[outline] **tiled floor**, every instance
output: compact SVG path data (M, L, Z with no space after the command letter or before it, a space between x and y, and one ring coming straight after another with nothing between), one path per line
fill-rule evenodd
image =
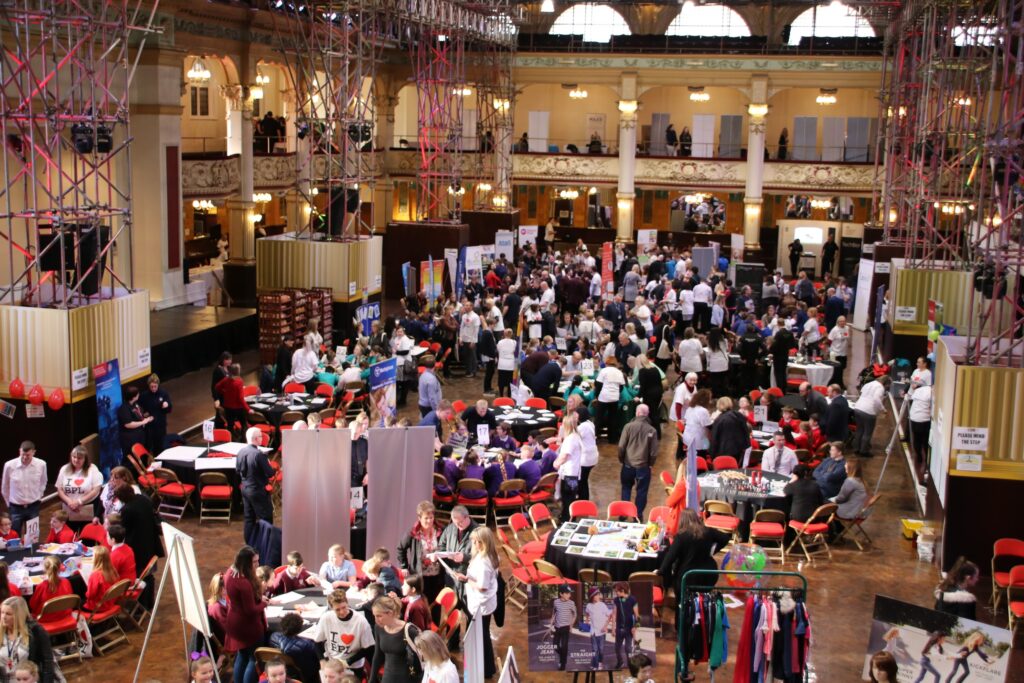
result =
M814 625L813 680L831 683L858 681L869 632L874 594L881 593L906 601L931 606L933 588L939 577L935 567L917 560L913 547L899 536L898 518L919 515L910 491L910 478L902 458L893 458L881 486L882 498L866 527L876 542L871 549L859 553L852 544L834 550L834 559L805 566L788 561L785 569L803 571L809 583L809 605ZM142 681L177 683L186 680L181 623L173 596L168 590L160 604L154 632L142 666ZM227 566L242 541L240 516L229 525L211 522L200 528L194 518L185 518L179 527L198 538L199 569L204 579ZM177 405L170 424L172 431L196 424L209 415L209 369L165 383ZM141 633L131 632L131 645L116 650L106 657L66 669L69 681L101 681L115 683L131 680L143 640ZM602 443L601 460L592 476L591 485L600 508L619 496L617 449ZM525 647L525 620L510 615L503 630L495 629L498 653L510 645L519 650ZM654 678L661 683L672 680L673 639L658 640L659 661ZM456 379L444 387L445 397L467 400L478 398L481 385ZM665 433L655 470L674 469L674 433L670 427ZM865 462L868 485L873 486L883 463L880 457ZM567 675L525 673L525 681L569 680ZM879 427L874 446L879 453L892 428L890 422ZM1019 656L1008 681L1024 682L1024 664ZM652 485L650 505L660 504L664 498L663 490ZM245 370L254 371L255 353L241 355ZM851 367L861 368L866 351L863 343L856 345L861 362L851 362ZM731 668L727 666L716 674L718 680L731 680ZM706 669L701 668L697 680L711 680ZM414 404L402 412L413 418L417 412ZM993 618L984 608L978 607L981 619ZM1005 624L1005 614L1000 614L996 623ZM526 659L523 652L518 659L522 666ZM987 589L979 585L979 596Z

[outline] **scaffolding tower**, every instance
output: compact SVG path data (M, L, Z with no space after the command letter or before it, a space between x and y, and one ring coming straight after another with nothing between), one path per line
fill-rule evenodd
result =
M158 2L132 4L127 0L2 0L0 10L0 130L5 148L0 195L0 243L6 244L6 257L0 268L0 304L70 308L109 299L134 287L130 253L132 224L129 87L147 36L151 33ZM126 258L115 258L115 245L125 250Z
M476 85L477 127L480 153L477 157L476 177L480 179L473 197L473 208L503 211L511 210L510 203L513 135L512 130L512 113L514 109L515 90L512 79L513 48L502 44L490 43L483 48L470 65Z
M297 228L298 235L311 231L324 232L335 238L346 238L374 230L373 216L362 211L361 194L372 194L378 162L374 144L374 113L373 81L385 47L396 44L395 26L372 0L331 0L300 5L273 2L277 40L296 93L297 173L296 190L309 207L309 221ZM315 200L322 193L326 194L326 202Z
M958 331L968 337L969 363L1021 365L1024 315L1020 273L1024 258L1021 237L1022 199L1021 174L1024 113L1023 2L1019 0L914 0L888 25L882 96L882 145L883 181L877 204L886 242L904 244L908 267L940 267L975 271L971 307L981 312L968 329Z

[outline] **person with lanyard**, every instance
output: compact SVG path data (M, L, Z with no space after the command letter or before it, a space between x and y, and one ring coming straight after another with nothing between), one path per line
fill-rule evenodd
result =
M613 669L619 669L623 667L624 661L628 661L632 654L637 626L640 620L639 604L636 598L630 594L630 587L626 581L615 582L614 588L613 611L616 663Z
M153 417L145 414L139 402L140 392L137 387L129 386L126 390L125 395L127 400L118 408L117 415L120 428L120 440L123 453L125 457L130 454L133 446L137 444L145 444L147 426L153 421Z
M452 554L443 560L447 566L456 573L465 574L469 565L471 550L471 544L470 537L477 525L469 515L467 508L461 505L457 505L452 508L450 515L451 522L442 532L437 544L437 552ZM464 584L460 582L452 582L451 576L447 575L447 580L461 599L464 599ZM429 558L433 561L438 558L434 557Z
M259 519L273 524L273 504L266 488L275 472L265 454L260 450L259 445L262 441L262 432L253 426L246 433L247 445L239 451L236 461L236 469L238 473L243 501L244 526L242 533L247 543L258 526Z
M49 636L44 628L30 616L26 601L20 597L9 597L0 604L0 649L5 680L15 680L15 671L25 661L34 663L38 669L39 679L42 683L51 683L56 680L55 661Z
M13 529L20 536L24 536L25 522L38 517L41 501L47 485L47 467L44 461L35 458L36 446L32 441L25 440L20 446L19 457L5 463L0 488L0 492L8 507Z
M173 408L169 394L160 387L159 377L155 374L151 374L147 381L147 390L141 393L139 402L144 412L150 415L153 419L147 429L147 449L156 456L166 447L164 443L167 432L167 416Z

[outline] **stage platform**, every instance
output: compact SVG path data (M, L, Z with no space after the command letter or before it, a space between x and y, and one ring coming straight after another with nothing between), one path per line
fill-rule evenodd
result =
M150 333L152 348L152 370L164 381L215 363L220 354L226 350L235 353L256 347L258 343L258 326L256 308L180 306L150 313Z

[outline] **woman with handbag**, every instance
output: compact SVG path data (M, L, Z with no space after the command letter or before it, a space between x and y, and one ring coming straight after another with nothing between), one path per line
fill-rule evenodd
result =
M497 572L499 564L494 535L488 527L478 526L470 534L471 552L471 559L465 574L456 574L454 578L466 584L465 594L469 619L482 618L483 642L484 677L491 678L497 673L495 663L490 628L491 617L497 607L497 593L498 587Z
M389 596L381 596L373 603L372 610L376 625L375 634L376 645L372 662L369 683L405 683L421 680L423 673L421 664L413 643L420 631L416 626L401 619L401 606L397 599Z

